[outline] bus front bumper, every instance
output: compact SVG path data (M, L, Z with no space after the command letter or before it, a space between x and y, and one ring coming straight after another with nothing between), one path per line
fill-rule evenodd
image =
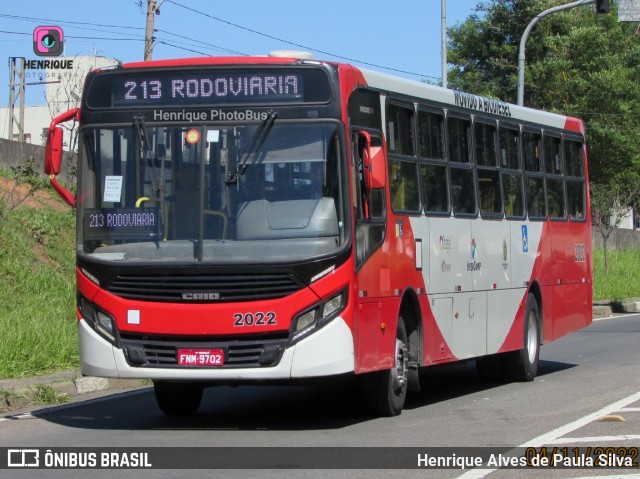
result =
M79 322L79 336L81 371L83 375L110 378L165 380L228 381L294 379L327 376L353 372L355 368L354 351L354 340L350 329L341 317L337 317L324 327L285 350L277 365L269 367L226 368L222 367L197 368L193 367L133 367L127 362L123 350L114 346L99 335L82 318Z

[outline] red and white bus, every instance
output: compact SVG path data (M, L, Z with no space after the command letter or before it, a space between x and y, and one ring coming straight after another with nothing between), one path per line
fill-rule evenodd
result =
M591 227L584 131L582 121L341 64L291 57L201 58L132 63L89 73L80 107L56 118L50 127L45 169L57 190L77 209L77 310L82 373L90 376L153 379L158 405L167 414L194 413L200 405L203 388L211 385L313 378L342 375L357 376L374 411L385 416L401 413L407 391L419 390L419 367L476 358L480 373L532 381L538 370L540 345L591 324ZM60 122L79 120L78 190L74 196L56 182L62 146Z

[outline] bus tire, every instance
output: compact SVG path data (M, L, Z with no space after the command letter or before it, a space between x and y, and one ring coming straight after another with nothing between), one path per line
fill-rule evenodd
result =
M197 384L189 383L162 381L154 381L154 390L157 403L162 412L167 415L192 415L196 413L201 403L203 392L203 387Z
M363 375L362 379L362 389L371 412L376 415L389 417L401 414L404 404L408 387L408 359L409 355L407 334L403 319L399 315L397 325L395 355L395 366L389 370L377 371Z
M524 328L523 349L509 353L507 357L507 364L509 376L514 380L525 382L533 381L537 374L539 368L540 338L540 316L538 304L536 298L533 294L529 293L527 299L524 317Z

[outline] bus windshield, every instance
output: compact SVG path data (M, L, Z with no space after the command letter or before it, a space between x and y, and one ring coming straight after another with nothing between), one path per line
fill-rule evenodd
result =
M243 262L296 260L334 253L345 245L349 236L346 223L346 171L340 129L336 123L286 123L268 115L262 123L218 126L148 126L139 117L126 127L88 127L82 130L82 149L78 172L79 254L107 261L170 261Z

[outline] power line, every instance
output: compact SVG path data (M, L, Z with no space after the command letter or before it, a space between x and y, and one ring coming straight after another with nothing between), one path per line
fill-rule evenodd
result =
M166 30L160 29L155 30L160 33L165 33L179 38L184 39L214 48L214 49L242 56L249 56L248 54L232 50L216 45L182 35L171 32ZM180 43L179 41L174 43Z
M248 56L247 54L231 50L215 45L193 39L192 38L162 30L158 30L158 31L179 37L188 40L205 45L209 47L217 50L242 56ZM123 41L145 41L141 38L127 38L105 37L76 36L72 35L66 35L65 38L83 40L81 39L96 40ZM199 51L176 45L176 43L191 46L198 46L191 44L177 41L171 42L159 39L158 38L157 43L169 46L205 56L211 56L213 55ZM0 30L0 33L11 34L16 35L31 36L30 33Z
M190 52L199 54L205 56L213 56L199 51L180 46L161 40L157 40L157 43L172 47L178 49Z
M140 27L126 26L120 25L102 24L96 23L75 21L63 20L50 19L33 17L21 16L5 14L0 14L0 17L29 21L48 22L58 24L67 24L86 25L102 27L125 29L144 30L144 28Z
M316 52L344 60L391 71L439 80L440 78L424 74L384 66L344 56L339 55L326 51L314 48L290 41L268 34L263 33L234 23L179 3L174 0L165 0L165 1L197 14L207 17L211 19L249 32L267 38L285 43L302 49Z
M143 39L129 38L105 37L95 37L83 36L65 35L65 39L81 39L98 40L121 41L143 41ZM20 32L16 32L0 30L0 34L1 33L32 36L31 33Z
M167 2L192 12L239 29L267 38L291 45L295 47L352 62L389 71L438 80L440 77L390 67L360 60L293 42L240 25L182 4L174 0L164 0ZM61 20L4 14L0 14L0 18L7 18L26 21L48 22L63 25L76 25L83 25L106 28L126 29L142 31L146 28L139 27L76 21ZM242 56L249 56L249 55L196 39L187 37L165 30L156 29L156 31L182 38L221 51ZM106 37L87 37L66 35L66 38L75 39L106 40L123 41L127 40L134 41L140 41L134 38L129 39ZM212 56L196 50L184 48L167 41L158 41L156 42L206 56ZM23 34L19 32L0 31L0 33ZM104 33L113 33L119 35L124 33L107 31Z

